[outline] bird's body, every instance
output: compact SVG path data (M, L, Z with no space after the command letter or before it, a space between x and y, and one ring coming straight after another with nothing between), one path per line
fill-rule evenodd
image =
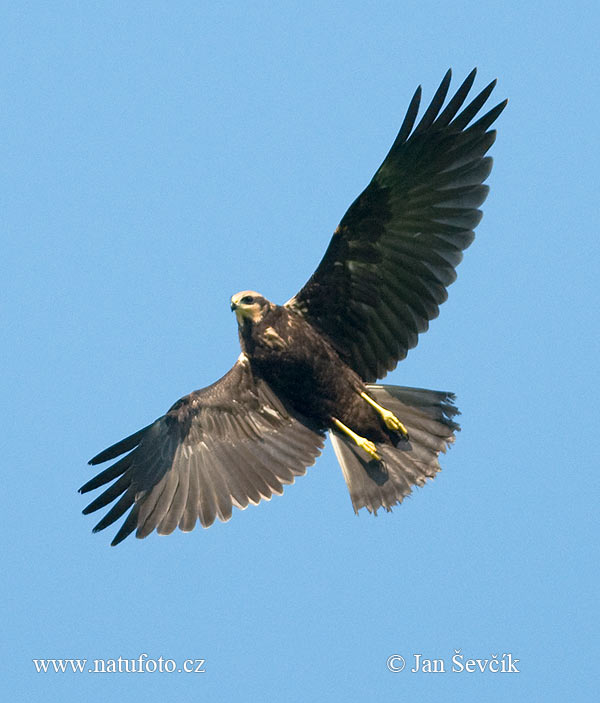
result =
M472 122L495 86L493 82L465 105L476 74L474 70L444 107L450 81L449 71L417 125L421 88L416 91L392 148L370 183L345 213L316 271L301 290L284 305L276 305L254 291L242 291L230 299L236 314L242 353L233 368L218 381L177 401L164 416L93 457L91 465L126 455L80 488L83 493L115 481L83 511L88 514L117 500L94 529L101 530L129 511L112 543L117 544L135 530L138 537L193 528L198 520L206 528L216 519L229 520L233 507L243 508L279 493L315 460L329 431L355 509L388 510L440 469L438 457L454 439L456 410L452 393L373 384L403 359L438 313L463 252L472 243L488 188L483 184L491 170L491 159L485 155L496 137L490 127L505 106L505 101Z
M375 412L360 400L360 392L366 391L366 387L356 372L343 362L331 344L310 325L305 319L281 306L271 304L261 321L255 324L245 322L240 328L241 350L248 358L253 372L265 380L276 393L298 413L311 420L321 430L331 429L331 417L336 416L343 422L352 420L365 428L367 419L377 420ZM377 423L371 422L374 432Z

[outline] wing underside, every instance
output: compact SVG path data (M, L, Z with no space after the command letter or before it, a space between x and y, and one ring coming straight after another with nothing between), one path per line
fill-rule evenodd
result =
M246 360L243 356L226 376L213 385L182 398L163 416L150 425L99 454L89 463L97 464L130 452L79 489L84 493L114 481L108 488L86 507L84 513L94 512L116 501L96 526L94 532L105 528L128 513L112 543L117 544L135 530L138 537L145 537L156 529L159 534L169 534L178 527L184 531L192 530L198 520L206 528L218 518L224 522L231 517L233 506L241 509L283 492L284 485L291 483L313 463L322 448L324 436L307 421L289 411L264 381L255 379Z
M502 102L473 122L492 91L495 80L465 105L476 75L473 70L444 108L450 82L450 71L445 77L420 121L415 125L421 97L420 87L415 93L399 133L386 158L368 186L349 208L340 223L318 268L304 287L286 305L306 318L332 342L344 360L367 382L384 377L417 343L419 334L427 330L429 322L438 315L439 307L447 298L446 288L455 280L462 253L473 241L474 231L482 216L479 209L489 190L483 183L491 172L492 160L485 155L494 142L495 132L489 129L506 104Z

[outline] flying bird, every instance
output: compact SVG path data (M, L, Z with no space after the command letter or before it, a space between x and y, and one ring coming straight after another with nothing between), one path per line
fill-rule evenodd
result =
M116 501L93 530L102 530L127 514L111 544L117 544L133 532L141 539L156 529L159 534L193 530L198 520L204 527L231 518L233 506L243 509L279 493L317 459L329 432L356 512L363 507L375 514L380 507L387 511L440 470L438 456L455 439L457 410L452 393L374 383L402 361L440 309L465 249L472 243L488 188L485 184L493 163L487 153L496 138L491 126L507 104L503 101L476 119L495 86L495 80L468 102L477 70L473 70L445 106L452 73L448 71L418 123L421 87L416 90L393 146L367 187L350 206L333 235L319 266L302 289L282 306L271 302L257 292L248 290L232 295L231 306L237 319L241 353L231 370L215 383L181 398L162 417L98 454L88 463L95 465L122 457L79 489L82 494L113 482L82 511L87 515Z

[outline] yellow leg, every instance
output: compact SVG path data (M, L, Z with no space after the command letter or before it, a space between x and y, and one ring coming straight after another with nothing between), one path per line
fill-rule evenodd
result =
M408 432L406 428L394 414L380 405L363 391L360 396L373 407L381 416L388 429L398 431L408 438Z
M333 421L336 427L348 436L362 449L372 458L379 461L382 459L377 452L375 444L369 440L357 434L336 418L332 418Z

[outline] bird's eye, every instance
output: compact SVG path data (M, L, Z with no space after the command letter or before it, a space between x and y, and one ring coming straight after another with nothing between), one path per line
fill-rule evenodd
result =
M242 298L241 301L244 304L252 304L254 301L254 297L252 296L247 295Z

